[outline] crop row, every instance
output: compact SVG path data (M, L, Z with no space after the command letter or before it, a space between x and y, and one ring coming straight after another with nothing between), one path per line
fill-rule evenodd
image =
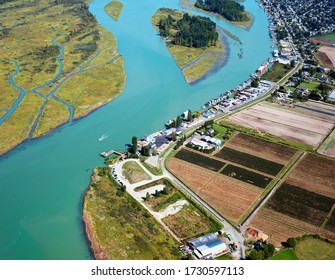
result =
M226 147L224 147L220 152L216 154L217 157L222 158L226 160L258 171L266 173L273 176L277 175L284 166L281 164L264 159L245 153Z
M233 165L228 165L220 172L225 175L236 179L256 186L262 188L264 188L271 182L272 178L247 170Z
M216 160L206 156L188 150L182 149L174 156L177 158L191 163L205 168L214 171L219 171L225 164L224 162Z
M311 224L317 226L321 226L331 209L335 202L335 199L300 188L296 186L284 183L276 192L267 203L266 207L283 214L291 217Z

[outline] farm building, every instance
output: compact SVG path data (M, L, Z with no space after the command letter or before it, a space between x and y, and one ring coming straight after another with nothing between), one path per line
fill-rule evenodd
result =
M195 138L191 140L190 143L196 146L200 147L204 149L209 149L210 147L207 143L199 140L200 139Z
M210 112L208 112L203 116L207 119L208 119L214 116L214 113Z
M228 251L226 244L219 239L215 234L211 233L206 235L192 240L188 242L189 247L193 250L194 255L199 259L215 258L216 257Z

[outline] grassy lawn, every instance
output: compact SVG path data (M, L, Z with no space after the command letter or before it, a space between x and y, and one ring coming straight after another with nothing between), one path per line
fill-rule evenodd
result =
M230 254L225 254L220 256L216 258L214 259L216 260L232 260L232 258Z
M298 243L300 244L298 244L295 248L296 254L299 260L335 260L335 245L333 244L328 243L322 240L312 238L308 238Z
M299 84L299 87L305 88L311 91L311 90L315 90L319 91L317 87L318 87L319 83L318 82L314 82L310 81L311 82L304 82Z
M295 252L295 250L284 249L275 254L271 259L272 260L298 260L297 256Z
M270 80L274 82L277 82L285 76L291 69L288 69L284 67L286 66L277 62L273 64L273 66L269 69L270 70L263 75L262 74L262 79Z
M178 244L166 233L162 227L139 203L126 193L121 197L117 195L117 189L115 181L111 181L107 176L97 175L97 170L94 170L94 180L86 194L84 204L84 215L85 221L91 232L91 236L97 243L99 247L94 250L101 258L110 259L119 259L123 260L128 259L181 259L181 254L178 248Z
M144 180L148 180L151 179L149 175L135 162L133 161L127 161L122 167L122 171L123 173L131 184L139 182Z
M117 0L112 0L110 3L105 6L105 8L104 8L108 15L110 15L116 22L119 18L120 14L121 14L124 7L124 5L120 2Z
M325 40L331 41L335 41L335 33L330 33L322 35L321 35L316 38L319 38Z
M167 42L167 47L177 64L182 70L184 76L187 82L190 83L195 81L201 78L212 69L214 65L217 60L223 57L224 53L224 46L219 39L216 45L217 46L213 46L205 48L197 48L175 45L171 43ZM153 16L151 20L152 23L157 32L159 32L158 25L160 19L166 17L170 14L174 20L178 20L182 18L184 14L183 12L177 10L163 9L159 9Z

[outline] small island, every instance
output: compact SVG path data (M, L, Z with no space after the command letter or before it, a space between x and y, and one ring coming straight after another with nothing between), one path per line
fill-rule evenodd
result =
M106 5L104 9L108 15L112 17L115 21L119 21L118 20L121 14L124 7L123 3L122 3L117 0L112 0L111 2Z
M194 2L190 0L181 0L181 6L190 9L198 10L206 13L210 15L214 15L237 26L242 28L248 30L250 29L253 23L253 16L249 12L245 11L244 6L232 0L197 0Z
M227 49L222 42L223 38L222 33L218 33L216 29L216 24L206 17L196 16L176 10L161 8L156 12L152 18L152 23L160 36L165 38L168 49L176 62L181 69L187 83L193 83L205 77L210 75L222 67L225 62L227 54Z

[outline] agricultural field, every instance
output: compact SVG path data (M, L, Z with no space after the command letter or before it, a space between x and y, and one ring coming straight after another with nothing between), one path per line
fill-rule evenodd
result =
M329 156L327 157L335 158L335 130L334 130L321 145L319 149L318 148L318 153L324 155Z
M295 106L289 107L263 102L227 118L227 120L235 124L243 126L266 133L267 133L293 141L316 147L322 142L324 138L334 126L333 116L331 116L324 111L320 105L318 110L309 108L307 109L300 106L297 110ZM324 105L326 111L328 109L329 105Z
M131 184L139 182L144 180L148 180L152 178L134 161L127 161L122 167L122 171L123 173Z
M191 239L197 236L205 234L211 232L216 231L220 229L219 225L215 225L215 223L198 210L196 207L191 204L188 205L184 205L182 209L173 215L169 215L161 220L182 240L186 241Z
M335 203L335 199L312 192L306 190L295 186L284 183L269 200L266 207L271 210L301 221L308 223L317 227L321 227L325 219Z
M197 194L205 201L225 217L233 222L237 223L242 216L259 197L262 193L262 189L240 181L236 181L228 177L212 171L186 162L174 157L167 162L167 166L170 171L188 186L191 190Z
M239 151L245 153L284 165L287 164L296 152L296 150L288 147L267 141L247 135L242 133L239 133L231 139L225 146L226 147L234 149Z
M227 165L220 173L222 174L241 181L254 185L261 188L266 188L266 187L272 180L272 178L254 172L237 166L231 165Z
M278 246L289 237L296 237L300 235L308 233L313 234L319 234L327 239L335 240L335 215L334 211L335 205L335 185L333 172L335 165L335 161L331 159L311 154L307 154L291 172L286 180L272 196L251 221L250 225L256 228L260 229L270 237L271 242Z
M322 195L330 197L335 199L335 184L334 180L335 160L328 158L311 154L307 154L302 160L298 166L291 172L286 182L289 184L294 185L312 192L318 193Z
M227 161L241 165L245 167L259 171L273 176L277 175L284 166L284 165L255 156L226 147L223 147L215 156L223 159Z
M175 156L176 158L195 164L210 170L215 171L219 171L226 163L204 155L193 151L189 149L181 149Z

